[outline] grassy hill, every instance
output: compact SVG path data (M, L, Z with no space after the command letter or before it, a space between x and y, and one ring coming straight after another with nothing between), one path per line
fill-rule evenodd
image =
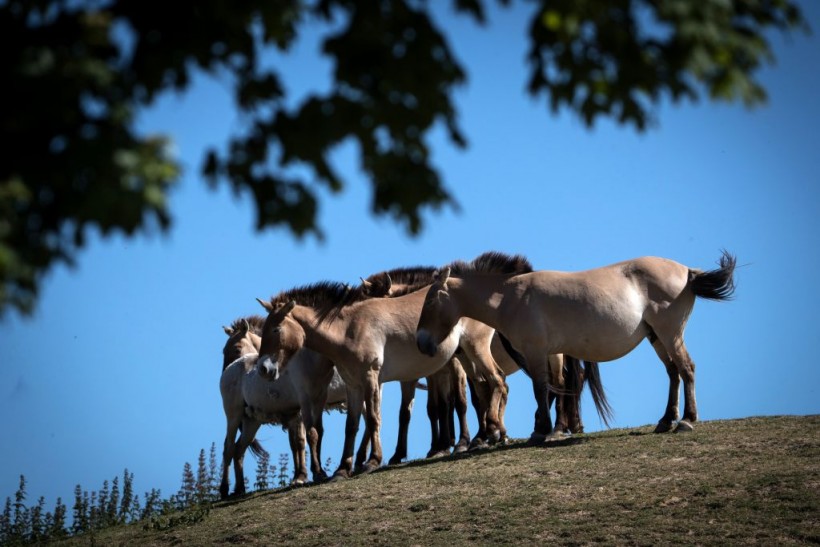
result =
M274 544L339 545L546 544L556 542L562 545L598 543L653 545L674 543L783 545L820 542L820 416L791 416L700 422L693 433L654 435L650 426L583 435L537 447L528 447L522 442L457 457L412 462L342 482L264 492L213 505L209 510L195 510L155 521L108 529L94 535L65 542L70 544L133 545Z

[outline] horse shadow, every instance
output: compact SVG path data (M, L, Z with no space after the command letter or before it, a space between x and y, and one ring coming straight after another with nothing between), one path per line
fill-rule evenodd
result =
M421 458L390 465L384 465L374 470L367 472L356 472L349 480L355 480L363 476L380 474L403 469L423 468L449 462L467 460L487 454L527 449L540 450L551 450L585 444L594 441L594 437L587 435L575 435L562 438L550 440L535 445L529 444L526 439L513 439L506 443L469 450L465 452L428 458ZM306 489L319 488L332 482L329 480L317 482L313 481L303 484L284 486L259 492L254 492L232 497L214 503L219 506L228 507L251 497L277 495L299 489Z

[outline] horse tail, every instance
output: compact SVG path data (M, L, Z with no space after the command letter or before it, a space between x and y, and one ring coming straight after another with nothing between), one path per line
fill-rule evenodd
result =
M255 458L258 459L263 456L267 456L268 452L264 449L259 441L255 437L251 442L248 447ZM242 423L240 423L238 428L240 433L242 432L243 428Z
M268 452L263 448L261 444L258 440L254 438L254 439L251 443L248 448L249 448L254 457L258 459L265 456L268 456Z
M531 378L527 365L526 360L522 354L515 349L507 338L500 332L496 331L505 350L510 356L519 368L523 371L526 376Z
M590 392L598 414L605 426L610 427L610 422L614 416L613 410L607 399L601 380L598 363L594 362L584 361L585 367L585 380L589 387Z
M690 270L690 286L693 292L696 296L712 300L720 301L731 300L735 291L734 276L733 276L736 265L736 257L732 255L727 251L723 250L722 255L719 261L720 268L708 271Z

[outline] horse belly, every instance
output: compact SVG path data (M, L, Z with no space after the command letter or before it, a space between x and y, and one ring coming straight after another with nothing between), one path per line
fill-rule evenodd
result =
M431 375L441 369L449 360L457 349L462 330L460 322L445 340L438 346L436 354L432 357L425 355L418 350L414 336L406 337L393 341L388 340L385 349L383 361L380 372L380 382L401 381L411 381Z
M643 320L643 305L639 295L631 291L623 291L612 298L600 298L595 305L580 307L554 315L558 320L547 327L548 336L551 340L551 353L562 353L590 361L603 362L617 359L631 352L647 335L649 331Z

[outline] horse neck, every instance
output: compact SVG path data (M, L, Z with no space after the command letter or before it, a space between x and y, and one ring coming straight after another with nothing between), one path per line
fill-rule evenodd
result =
M247 350L251 350L246 353L258 353L261 346L261 337L253 332L248 332L246 335L244 345Z
M449 295L457 304L461 315L481 322L496 329L499 325L499 307L504 298L503 289L503 283L512 276L500 275L477 274L479 275L469 275L459 278L452 278L447 282Z
M330 322L317 326L318 315L312 307L297 305L291 313L292 318L299 323L305 334L304 346L315 352L333 359L333 356L338 355L339 349L343 344L344 322L343 318L338 318Z

